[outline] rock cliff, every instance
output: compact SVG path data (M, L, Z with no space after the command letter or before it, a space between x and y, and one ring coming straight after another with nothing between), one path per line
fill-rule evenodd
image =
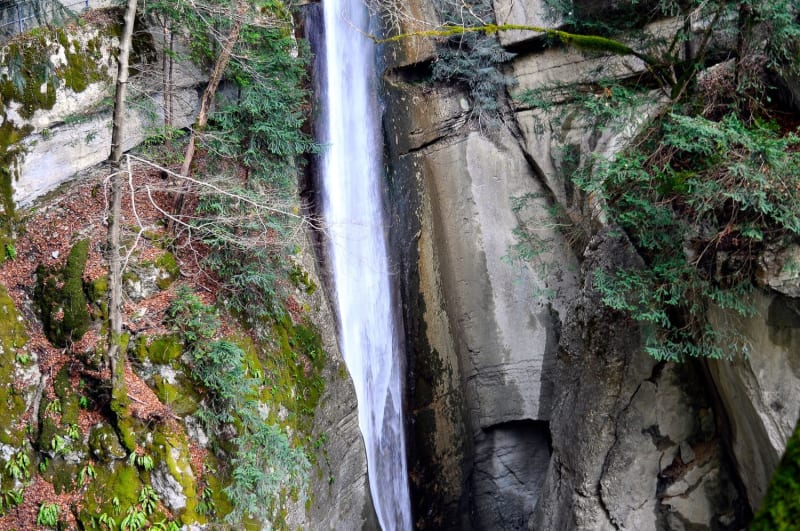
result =
M500 128L476 127L468 94L441 83L427 83L436 54L430 42L415 36L385 49L385 128L389 153L390 235L402 294L409 360L408 402L413 505L419 529L740 529L763 498L766 486L797 420L797 325L794 299L768 290L755 295L759 314L737 326L750 340L750 357L731 361L657 362L644 354L640 330L634 321L605 307L591 286L594 273L638 266L640 260L619 231L606 228L602 208L572 186L569 173L594 154L613 157L657 114L662 102L656 91L619 127L598 127L585 112L557 100L542 110L507 101ZM631 79L646 68L637 58L593 56L565 48L544 46L540 35L515 30L500 34L500 43L517 54L504 71L514 79L514 92L558 83L584 87L603 78ZM545 2L493 2L497 22L543 26ZM653 35L675 28L675 21L663 20L644 28ZM437 13L433 2L412 2L413 13ZM563 224L566 214L575 234L556 229ZM528 260L519 260L519 248L527 242ZM411 19L402 30L420 30Z

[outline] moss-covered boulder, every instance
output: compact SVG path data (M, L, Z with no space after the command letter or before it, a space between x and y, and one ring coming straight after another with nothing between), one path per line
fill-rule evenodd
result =
M142 335L138 336L133 344L133 355L138 361L143 363L148 360L155 364L167 364L179 358L183 350L183 346L179 336L175 334L162 335L164 336L150 337Z
M26 335L23 322L12 300L4 288L0 285L0 406L3 410L3 420L0 424L0 443L18 447L22 444L24 436L24 428L19 421L25 410L25 389L20 389L15 381L16 371L28 339Z
M34 292L34 299L46 335L54 346L63 347L81 339L89 327L91 320L83 284L83 273L88 256L90 240L81 240L72 247L63 268L50 269L41 264L37 269L37 282Z
M89 436L89 448L91 456L101 462L111 462L111 461L124 459L128 456L125 448L121 445L115 430L108 424L104 422L96 424L92 429Z

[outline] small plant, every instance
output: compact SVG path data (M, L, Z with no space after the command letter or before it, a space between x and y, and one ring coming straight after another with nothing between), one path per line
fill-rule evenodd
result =
M19 364L24 366L28 365L31 359L30 355L26 352L20 352L16 354L15 359Z
M83 486L88 483L89 479L94 479L96 476L95 470L91 464L88 464L83 467L79 473L79 485Z
M205 515L214 515L216 512L216 506L213 498L214 492L211 487L205 486L201 493L200 500L197 507L197 513Z
M51 448L55 456L66 453L70 447L70 440L66 437L58 435L54 435L51 441Z
M67 429L67 437L75 441L80 440L81 436L80 430L77 424L71 424Z
M147 523L146 513L137 507L133 506L127 510L127 514L120 524L120 531L138 531L144 528Z
M153 486L145 485L141 490L139 494L138 501L143 511L148 515L154 512L160 499L158 495L152 487Z
M117 526L116 519L104 512L97 517L97 523L101 526L110 531L114 530Z
M5 472L12 478L17 481L31 478L28 469L30 463L30 459L24 451L18 451L5 465Z
M129 457L128 461L131 466L135 466L141 468L146 471L151 471L154 466L154 462L152 457L148 455L140 455L135 452L132 452Z
M152 531L180 531L181 527L175 521L160 520L160 521L153 523L149 529Z
M159 520L159 521L150 526L150 531L180 531L181 527L177 524L171 520Z
M54 400L50 402L49 402L46 407L45 409L45 413L49 413L60 414L61 412L61 402L58 400Z
M49 464L49 458L45 457L39 462L38 469L39 467L39 472L43 474L47 471L47 468Z
M88 397L82 395L79 399L79 407L84 410L89 409L90 405L90 401Z
M52 503L42 503L39 508L36 524L47 527L55 527L58 523L60 512L60 508L58 504Z
M116 515L120 514L121 508L119 497L115 496L111 499L111 504L115 515Z
M23 502L23 489L9 489L0 493L0 517L9 510L19 505Z
M5 258L11 259L12 260L16 259L17 255L17 252L14 244L9 242L5 244L4 248L5 252Z

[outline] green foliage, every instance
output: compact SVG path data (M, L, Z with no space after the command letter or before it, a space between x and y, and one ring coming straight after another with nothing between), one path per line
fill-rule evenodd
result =
M144 485L139 493L138 502L142 510L145 514L149 515L154 512L160 499L158 495L150 485Z
M80 339L88 329L91 319L87 306L87 300L84 290L82 275L88 256L89 240L81 240L72 247L63 268L50 269L41 264L37 269L37 281L34 293L34 298L45 333L52 344L58 347L65 347Z
M143 529L147 524L147 516L143 510L136 506L132 506L128 508L126 515L120 523L120 531L138 531Z
M94 467L90 464L86 464L79 473L78 482L80 486L84 486L91 479L96 478L96 473Z
M220 325L218 313L214 307L205 304L188 286L182 285L177 288L175 297L167 310L167 322L180 332L182 339L188 346L193 347L203 341L213 338Z
M128 461L130 466L133 467L135 466L147 472L151 471L154 467L154 461L152 457L146 454L139 454L135 452L131 452Z
M767 38L765 48L767 60L767 67L790 76L800 75L800 18L800 8L795 0L774 0L764 1L748 0L742 3L744 10L743 16L749 17L746 23L751 29L760 25L765 25ZM754 40L759 39L754 34L745 36Z
M800 424L799 423L793 434L788 440L785 452L771 480L765 497L749 528L753 531L786 531L797 528L797 524L800 520Z
M274 507L265 500L275 500L282 492L294 486L301 486L301 496L310 465L303 451L292 447L285 433L276 426L261 423L252 430L247 430L235 440L240 450L234 459L233 484L224 490L234 504L234 511L226 517L227 522L234 523L247 517L254 517L261 521L269 521L274 515Z
M0 516L1 516L22 503L24 499L23 489L11 489L0 491Z
M587 120L586 127L604 130L621 131L637 119L643 106L653 100L648 91L636 86L631 87L620 84L617 80L606 78L598 80L590 86L580 87L558 83L535 89L527 89L513 96L520 105L549 112L550 125L556 127L564 125L573 118L575 111L579 112L582 120ZM560 100L564 103L556 105L554 100Z
M208 515L212 516L216 514L216 503L214 500L214 492L212 488L208 486L203 488L197 508L198 514Z
M793 134L783 135L773 124L757 121L748 126L732 113L715 122L699 116L667 114L660 128L635 147L618 155L612 160L599 160L577 180L585 191L603 196L613 221L625 230L645 261L645 268L595 275L595 285L609 306L627 313L647 326L647 352L659 359L681 360L689 356L723 357L746 351L746 344L729 329L723 343L711 328L706 317L709 304L747 316L754 312L746 301L752 288L758 252L766 244L800 236L800 213L795 206L800 203L800 138Z
M224 425L237 424L239 434L234 440L237 450L233 459L232 484L224 490L235 507L226 519L233 523L249 517L254 517L265 521L272 515L279 496L293 489L303 492L309 466L302 449L293 448L287 434L277 426L264 421L258 409L259 380L248 375L246 354L239 345L230 340L214 340L220 322L215 310L201 301L197 295L180 286L176 298L167 312L169 322L181 333L188 348L192 376L207 392L206 407L197 413L210 433L218 433ZM213 490L206 488L202 494L198 512L214 512ZM314 360L322 356L314 353Z
M29 456L23 451L19 451L12 456L4 466L4 471L8 476L17 481L25 480L30 478L30 474L29 470L30 460Z
M41 525L47 527L54 527L57 525L60 513L60 508L58 504L52 503L42 503L39 508L36 521L37 525Z

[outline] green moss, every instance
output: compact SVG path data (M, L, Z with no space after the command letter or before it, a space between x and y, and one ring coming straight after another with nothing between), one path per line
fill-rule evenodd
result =
M104 302L108 291L108 281L109 283L108 275L104 275L89 283L87 289L88 293L87 294L91 302L96 303Z
M3 421L0 430L0 443L9 444L16 447L20 447L24 437L24 431L20 423L20 419L25 410L25 401L20 390L16 386L15 382L16 356L25 346L28 339L25 333L24 324L12 300L4 288L0 284L0 405L3 409Z
M310 295L316 291L317 287L315 283L310 278L310 274L298 266L294 266L289 273L289 277L294 286L303 290Z
M169 252L165 252L156 260L155 264L159 269L160 271L156 281L157 286L162 290L167 289L179 276L180 272L180 268L174 255Z
M110 462L116 460L124 459L127 454L125 450L120 443L117 434L109 424L103 422L93 427L89 435L89 449L93 457L102 462Z
M62 434L55 420L51 416L44 416L40 417L40 430L38 442L38 447L40 451L49 452L53 450L52 443L56 436L61 436ZM40 410L44 411L48 402L43 399L41 405L46 406Z
M88 329L91 319L87 306L87 300L84 293L82 277L88 255L89 240L82 240L73 245L63 269L50 269L40 265L37 269L37 283L34 293L34 300L37 306L45 334L54 346L65 347L80 339Z
M105 467L95 467L96 477L88 484L78 512L78 520L83 524L82 529L94 529L98 528L95 524L96 520L104 513L115 518L118 524L123 519L128 508L136 505L138 501L138 494L144 484L139 476L138 470L125 462L117 461L113 466Z
M18 176L18 170L20 159L26 152L22 140L32 132L33 128L29 126L17 127L9 120L5 120L5 112L0 112L4 122L0 125L0 204L3 210L0 219L0 243L4 245L13 241L17 219L15 206L13 198L13 182Z
M161 402L170 407L175 414L182 417L195 413L199 407L201 398L190 381L184 375L179 374L176 379L176 383L172 384L165 380L162 376L157 374L154 378L155 387L154 391Z
M63 425L70 425L77 424L80 411L79 399L79 395L74 392L70 383L68 367L65 364L57 374L54 383L55 392L61 404L61 421Z
M170 475L180 484L186 500L186 507L179 517L181 522L185 524L200 523L206 523L206 516L197 514L198 494L196 486L194 473L190 465L189 445L185 435L169 431L166 426L160 426L153 434L152 454L156 461L164 463L169 471Z
M289 417L286 421L296 429L296 443L301 443L300 438L311 431L311 427L318 403L324 389L324 380L321 374L326 361L326 357L319 334L309 323L294 325L289 317L273 323L273 336L276 340L277 348L266 354L263 364L265 371L265 394L262 398L274 406L281 405L289 411ZM270 407L271 412L277 411L278 407ZM280 421L274 417L272 421Z
M69 463L60 457L50 459L47 469L42 475L45 480L53 485L56 494L60 494L73 491L79 487L78 482L78 477L82 464Z
M137 337L133 351L134 356L138 361L143 362L147 360L157 364L168 364L180 357L183 350L183 346L179 336L176 334L169 334L153 338L141 335Z
M761 508L756 515L750 526L751 531L768 531L791 530L797 529L800 518L800 421L789 440L784 454L773 476Z

